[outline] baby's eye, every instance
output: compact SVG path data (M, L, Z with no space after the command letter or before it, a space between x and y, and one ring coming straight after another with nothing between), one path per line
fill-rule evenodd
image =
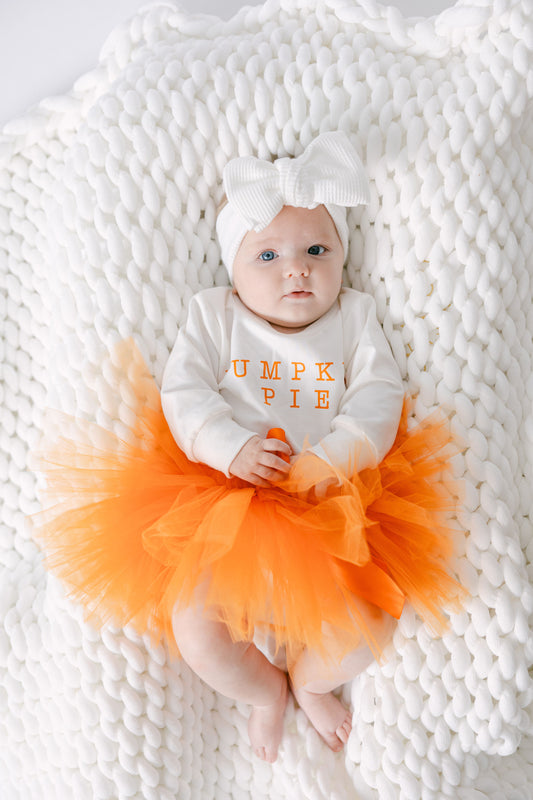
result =
M312 245L312 246L308 248L308 253L312 255L320 255L324 253L326 248L320 245Z
M259 257L260 259L261 260L266 262L274 260L277 257L275 252L271 250L267 250L262 252Z

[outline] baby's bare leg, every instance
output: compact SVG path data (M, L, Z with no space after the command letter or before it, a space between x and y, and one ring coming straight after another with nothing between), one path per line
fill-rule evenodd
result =
M332 750L339 751L347 742L352 728L351 715L338 699L332 694L333 690L353 679L371 664L374 658L369 646L363 645L345 656L335 664L335 660L326 662L316 653L306 650L302 652L295 664L291 665L291 684L295 698L315 728ZM392 628L392 619L383 613L379 621L379 640L382 645L390 635ZM335 652L334 638L331 632L331 653Z
M221 622L206 618L200 607L191 607L181 611L175 611L173 618L173 628L176 641L183 658L193 671L213 689L232 699L252 705L252 712L247 726L252 747L257 756L268 762L275 761L282 736L284 715L287 702L288 690L286 674L272 665L264 655L251 643L233 641L225 625Z
M303 652L291 671L291 682L294 696L314 727L333 751L339 752L347 742L352 728L351 714L333 694L333 690L357 676L374 658L367 647L347 655L335 669L331 664L325 664L318 654L307 651Z

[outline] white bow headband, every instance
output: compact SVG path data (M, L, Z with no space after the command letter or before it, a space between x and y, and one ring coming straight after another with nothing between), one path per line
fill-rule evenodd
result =
M228 201L217 218L216 229L224 263L231 278L234 259L245 235L250 230L261 231L269 225L285 205L312 209L323 204L333 219L346 256L348 244L348 228L346 220L346 207L368 204L370 200L369 184L362 163L346 134L340 131L320 134L298 158L281 158L271 163L252 157L235 158L226 164L223 173L223 184Z

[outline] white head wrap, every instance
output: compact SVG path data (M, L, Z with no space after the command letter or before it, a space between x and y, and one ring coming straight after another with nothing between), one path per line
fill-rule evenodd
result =
M368 181L361 161L346 134L340 131L320 134L298 158L281 158L271 163L254 157L236 158L226 164L223 173L223 183L228 202L218 215L216 229L224 263L231 278L234 259L246 233L252 230L259 232L269 225L285 205L312 209L323 204L334 221L346 257L348 246L348 230L345 208L370 203L370 194Z

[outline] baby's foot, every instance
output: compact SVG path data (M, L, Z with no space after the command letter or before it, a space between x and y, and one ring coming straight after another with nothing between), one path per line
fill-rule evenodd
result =
M278 748L282 738L284 716L288 698L288 690L287 681L284 679L281 695L273 704L265 706L253 706L248 723L248 732L253 751L259 758L267 762L272 763L277 759Z
M323 694L310 692L303 688L297 690L293 689L294 695L298 703L307 716L314 727L330 748L335 752L339 752L347 742L352 728L351 715L336 697L330 692Z

